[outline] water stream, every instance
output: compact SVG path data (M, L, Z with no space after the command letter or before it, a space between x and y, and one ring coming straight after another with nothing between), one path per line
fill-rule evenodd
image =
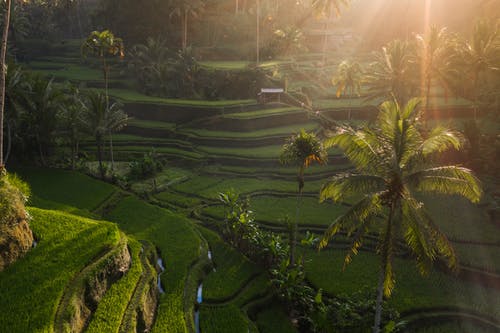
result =
M158 289L161 294L165 293L164 292L164 291L161 284L161 275L165 270L164 265L163 267L163 262L161 258L158 258L157 261L157 265L160 269L160 272L158 273L157 282Z
M200 317L199 310L199 306L203 301L203 283L201 282L198 287L196 300L197 304L195 308L194 317L195 333L200 333L200 320L199 315ZM212 261L213 260L212 255L212 251L208 250L207 256L210 261ZM215 266L214 269L214 273L215 271Z

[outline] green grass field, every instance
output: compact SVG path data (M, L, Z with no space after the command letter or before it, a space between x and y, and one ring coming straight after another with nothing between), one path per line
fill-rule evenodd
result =
M65 287L72 277L89 263L102 251L116 245L120 237L116 225L87 219L64 213L30 208L30 213L33 218L31 226L39 244L24 257L0 274L0 287L2 291L0 299L0 328L6 332L52 332L54 328L54 319L58 304Z
M55 169L33 168L22 168L15 171L30 185L33 193L36 197L32 205L41 205L42 207L51 209L55 208L59 209L59 207L50 207L49 203L52 202L85 210L91 211L95 209L116 190L112 185L96 180L80 173ZM36 198L43 199L37 201ZM42 204L47 202L47 206Z
M447 307L458 307L473 310L497 318L500 314L500 292L495 289L483 287L478 284L458 280L457 277L433 269L427 277L422 277L417 270L412 260L395 259L394 265L396 284L393 294L389 301L396 309L402 312L422 308ZM343 272L342 269L345 251L328 249L320 252L313 250L302 251L304 255L307 278L315 288L321 288L326 292L332 294L348 294L353 293L364 287L376 289L379 262L379 258L374 254L361 251Z

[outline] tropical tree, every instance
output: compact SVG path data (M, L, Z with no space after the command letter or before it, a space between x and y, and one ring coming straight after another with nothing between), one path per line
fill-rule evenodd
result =
M201 0L173 0L173 9L170 14L170 16L178 16L180 19L182 35L182 50L185 50L187 47L188 23L189 16L196 18L200 15L204 8L204 2Z
M425 35L416 35L419 48L418 52L419 54L418 58L420 65L422 75L421 80L421 89L425 98L425 112L428 113L430 104L430 92L433 80L438 81L439 85L447 91L449 90L449 76L452 69L452 61L455 55L454 48L454 44L455 38L444 28L439 29L435 26L431 26ZM426 115L424 114L422 119L426 120Z
M34 75L30 80L30 90L24 105L23 119L26 127L25 129L27 138L30 140L34 147L38 152L42 165L46 165L46 156L50 153L50 149L54 142L54 135L57 124L57 115L64 103L64 91L55 85L53 79L48 80L39 75Z
M335 202L355 201L351 208L332 223L324 234L320 243L320 248L324 248L332 237L343 228L352 239L352 244L346 256L344 265L348 264L361 246L364 238L368 232L377 230L379 234L378 252L381 257L375 319L373 331L380 332L381 308L383 296L389 297L394 287L393 259L397 240L403 238L416 259L417 266L424 275L436 259L443 259L452 270L457 264L454 251L446 236L442 233L426 210L417 193L428 193L463 196L473 202L478 202L481 196L480 183L467 168L452 165L440 166L432 157L450 148L460 149L463 144L458 132L442 127L433 128L425 138L418 132L416 123L418 99L412 99L402 109L397 102L382 103L375 126L356 130L347 127L325 141L327 147L336 145L342 149L355 168L356 172L343 173L335 176L322 186L320 200L331 199Z
M101 31L103 32L94 31L88 36L82 46L82 54L85 56L92 54L102 59L103 72L105 87L105 94L106 108L109 108L108 82L109 78L109 66L106 60L107 56L117 56L124 57L124 47L123 40L114 36L114 34L108 30ZM110 134L111 168L114 169L114 163L112 143L112 138Z
M128 120L128 116L123 112L121 104L117 102L113 103L108 107L105 95L99 92L92 90L88 92L85 105L85 127L89 133L95 137L99 167L101 178L104 178L105 172L102 161L103 157L103 147L105 136L108 135L111 137L112 133L121 130L126 124Z
M71 160L71 168L76 169L76 161L79 151L79 143L84 133L85 126L83 97L80 93L79 89L74 86L70 86L66 94L66 99L61 108L58 114L58 124L60 128L60 132L70 145L71 153L70 162Z
M340 17L341 5L348 6L351 0L313 0L312 5L313 10L318 16L323 18L326 20L325 23L323 45L323 63L326 59L326 51L328 39L329 21L333 15L333 11L337 15L335 16Z
M6 57L7 45L9 29L10 18L11 4L11 0L5 0L6 8L4 16L3 25L2 43L0 50L0 171L1 173L4 167L3 146L3 140L4 132L3 134L4 120L5 96L6 63Z
M474 116L477 117L477 112L482 84L486 83L488 76L496 76L497 81L500 74L500 32L497 24L494 24L486 20L479 20L475 26L470 41L463 41L458 50L460 54L457 65L458 69L465 68L466 82L470 82L470 95L474 102ZM459 70L459 76L461 71Z
M418 70L413 50L413 46L406 41L396 40L390 42L387 46L383 47L381 52L374 53L375 61L371 63L365 78L368 88L368 94L367 99L381 99L385 100L395 98L400 104L404 105L417 89L418 85Z
M291 136L283 146L280 158L281 163L285 165L294 165L299 167L297 179L298 185L295 226L292 227L292 236L290 252L290 265L295 265L295 248L297 227L299 222L300 212L300 206L304 183L304 172L306 168L314 162L321 164L325 164L327 161L327 153L321 142L314 133L309 133L303 130L301 130L298 134Z
M17 128L20 124L25 105L27 103L31 88L30 79L23 71L22 68L13 64L9 64L7 70L5 93L5 109L4 124L7 132L6 135L6 145L7 145L4 157L4 164L7 164L9 159L13 143L17 139L22 139Z
M346 95L352 97L353 95L360 96L361 84L362 76L362 71L359 63L354 61L344 60L338 66L337 70L337 74L332 80L332 84L337 86L336 93L336 97L338 98L342 95ZM351 111L349 107L348 115L348 119L351 119Z

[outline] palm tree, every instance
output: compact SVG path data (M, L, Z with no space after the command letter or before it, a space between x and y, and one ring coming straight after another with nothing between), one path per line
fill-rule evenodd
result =
M332 13L335 11L337 17L340 17L341 5L348 6L351 0L313 0L312 5L313 10L317 15L326 19L324 32L323 47L323 63L326 59L326 51L328 39L328 35L327 35L329 27L328 26L329 21L332 17Z
M104 139L107 134L111 137L112 133L121 130L126 124L128 120L128 116L121 110L122 105L116 102L107 107L106 97L102 93L95 91L89 91L87 95L87 100L85 106L85 126L88 132L92 134L95 137L97 149L97 156L99 163L99 167L101 178L104 178L105 174L102 162L103 157L102 155Z
M22 68L13 64L9 64L7 70L5 93L5 119L4 121L7 132L6 137L7 137L6 150L4 157L4 165L8 162L14 138L19 132L17 129L18 124L28 100L27 97L29 95L31 88L28 78L23 72Z
M7 45L9 29L10 18L11 4L11 0L6 0L5 4L6 6L3 28L2 41L0 52L0 174L4 168L3 147L3 138L4 134L3 131L4 119L5 97L5 90L6 68L6 57Z
M108 100L108 89L109 67L106 60L108 56L114 56L119 55L120 57L124 57L124 47L123 40L114 36L114 34L108 30L101 31L103 32L95 31L91 32L82 45L81 50L83 56L86 57L89 53L100 58L102 62L102 66L105 86L105 92L106 100Z
M182 38L182 50L186 50L187 46L188 21L189 16L196 18L199 16L204 7L204 2L201 0L174 0L174 8L170 14L170 17L174 15L179 16L181 24Z
M417 41L419 45L419 58L422 76L421 91L424 92L425 102L425 112L428 113L430 104L430 91L433 79L437 79L439 83L447 92L448 88L449 72L454 54L452 37L448 32L446 28L439 29L435 26L431 26L428 32L424 35L416 35ZM427 117L423 114L423 120L425 121Z
M103 32L94 31L88 36L82 47L82 53L85 57L89 53L101 58L102 62L105 87L105 92L106 108L109 108L108 81L109 75L109 66L106 60L106 56L114 56L119 55L122 59L124 56L124 49L123 40L114 36L114 34L108 30L101 31ZM111 168L114 169L114 163L112 143L112 138L110 134Z
M76 161L79 151L79 143L84 131L85 120L84 119L84 104L79 89L74 86L70 86L66 96L66 98L58 115L58 122L60 126L60 130L69 143L71 151L71 167L74 171L76 167Z
M309 133L303 130L302 129L299 133L290 137L282 148L282 152L280 158L281 163L285 165L295 165L299 167L298 174L298 188L295 225L292 228L292 239L290 244L295 245L297 228L299 220L300 205L304 184L304 171L311 163L316 162L320 164L325 164L327 161L327 153L321 142L314 133ZM293 246L290 250L290 264L293 266L295 262L295 247Z
M500 32L497 25L493 24L486 20L479 20L476 24L470 41L464 41L459 49L461 61L458 65L460 67L465 67L468 81L471 82L471 95L474 101L474 117L477 118L477 113L480 90L480 85L488 72L499 75L500 67Z
M417 88L418 71L412 47L407 41L395 40L390 42L387 46L383 47L381 52L375 53L375 61L371 63L365 79L368 87L368 94L367 99L390 99L395 98L400 104L404 105Z
M327 147L335 145L341 148L354 166L356 171L335 176L322 186L320 200L331 199L335 202L355 201L351 208L332 223L322 237L319 248L324 248L336 233L344 229L352 239L352 244L345 258L345 265L349 263L362 244L364 236L370 231L379 230L379 240L378 251L381 258L374 328L374 332L380 332L381 308L383 296L389 297L394 287L393 260L396 241L402 237L415 256L420 273L426 273L435 259L444 259L450 268L456 268L455 253L450 243L426 211L424 205L414 194L419 193L433 193L449 195L461 195L473 202L478 202L481 196L481 191L479 182L468 169L451 165L439 167L431 157L450 148L460 149L462 142L459 133L443 127L437 127L431 130L425 139L417 130L416 116L419 99L411 99L403 109L395 102L386 102L381 105L379 115L374 127L357 130L347 128L325 141Z
M350 97L354 95L359 97L361 88L360 86L361 82L361 77L362 71L359 63L346 60L343 60L339 65L337 70L338 74L332 80L332 84L337 86L336 97L338 98L342 95L346 95ZM351 119L351 111L349 107L348 115L348 119Z
M30 89L28 97L23 106L25 110L23 114L28 127L27 132L27 136L31 136L34 143L39 154L42 165L46 165L46 161L45 157L49 154L50 148L54 142L54 133L56 129L57 121L56 117L61 108L64 103L64 93L59 87L55 85L53 79L48 80L39 75L35 75L30 81Z

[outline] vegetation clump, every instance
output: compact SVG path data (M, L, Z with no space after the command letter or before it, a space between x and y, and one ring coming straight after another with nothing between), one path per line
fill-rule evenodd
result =
M29 196L29 186L14 175L7 174L3 168L0 172L0 271L19 257L23 255L31 248L33 241L33 235L28 224L29 216L25 209L25 204Z

